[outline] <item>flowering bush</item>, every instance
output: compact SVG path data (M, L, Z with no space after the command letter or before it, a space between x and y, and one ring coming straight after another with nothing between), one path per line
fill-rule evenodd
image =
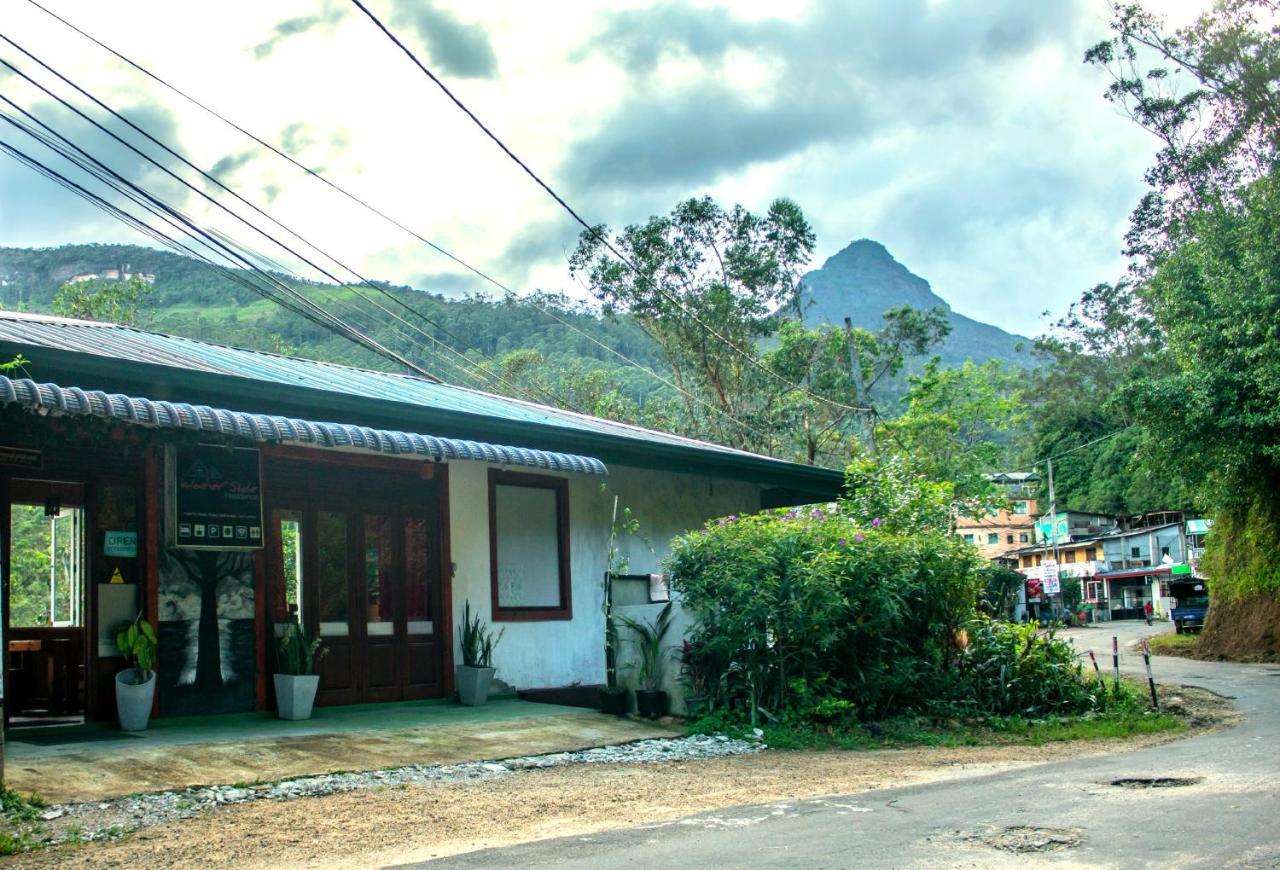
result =
M1101 708L1107 700L1105 689L1084 677L1071 649L1059 640L981 617L975 609L985 583L984 562L949 527L950 487L915 478L905 467L890 463L878 469L863 464L849 469L852 496L834 504L722 518L675 540L668 567L674 585L697 622L690 642L717 671L703 680L713 688L710 704L777 721L803 722L828 727L839 720L878 719L900 713L1025 715L1078 714Z
M777 716L801 703L830 711L833 706L813 697L815 686L823 696L848 701L863 718L889 714L941 690L939 683L946 680L958 630L973 617L979 580L977 556L961 539L940 529L910 530L883 518L859 516L838 504L721 519L675 541L668 565L675 586L698 621L692 643L714 652L717 661L730 662L721 681L722 702L741 696L748 708Z

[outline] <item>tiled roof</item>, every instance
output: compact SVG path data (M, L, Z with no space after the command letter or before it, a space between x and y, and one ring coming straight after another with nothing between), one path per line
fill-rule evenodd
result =
M608 473L600 460L590 457L404 432L213 408L208 406L146 399L58 385L0 376L0 402L58 414L98 417L153 428L174 429L243 438L254 442L369 451L388 455L415 456L433 460L473 460L551 470L599 474Z

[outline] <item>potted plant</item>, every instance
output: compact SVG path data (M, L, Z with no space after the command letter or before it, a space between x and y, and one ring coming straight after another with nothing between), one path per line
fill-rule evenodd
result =
M460 641L463 663L456 668L456 680L460 703L467 706L478 706L486 703L495 672L492 662L493 652L504 633L505 629L495 636L484 624L479 614L472 616L468 599L465 606L464 620L459 629Z
M713 705L717 677L712 658L705 644L694 644L685 639L679 651L679 658L681 667L680 680L685 689L684 697L686 717L695 718L709 712Z
M277 646L277 672L273 675L278 717L285 720L303 720L310 719L318 686L319 676L314 673L314 666L325 654L320 638L311 638L304 627L295 621L287 624Z
M604 713L623 717L628 711L628 689L617 684L616 650L618 646L618 636L617 621L610 612L606 617L606 685L600 688L600 696L601 710Z
M116 634L116 646L126 661L127 667L116 675L115 683L118 717L123 731L141 731L147 728L155 694L156 676L154 670L157 657L157 637L151 624L144 620L141 611L133 621L124 624Z
M667 712L668 694L661 689L665 670L666 652L663 647L663 641L671 626L673 602L669 602L662 608L655 621L643 622L620 615L619 620L635 634L634 642L639 656L639 662L634 666L637 670L640 687L636 690L637 710L642 717L657 718Z

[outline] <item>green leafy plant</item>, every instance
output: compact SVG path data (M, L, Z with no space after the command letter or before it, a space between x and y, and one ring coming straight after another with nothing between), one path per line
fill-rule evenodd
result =
M277 645L277 673L289 675L312 675L315 666L327 651L323 646L320 638L311 638L304 627L296 622L291 622L286 625Z
M669 601L662 609L654 621L642 621L626 616L618 616L618 621L635 635L634 642L639 654L639 663L635 666L640 684L644 690L655 691L660 690L665 670L667 654L663 647L663 642L670 629L673 616L673 602Z
M157 637L153 628L148 621L144 620L140 611L134 620L124 624L116 633L116 647L126 659L126 663L137 671L140 679L149 671L153 670L157 659Z
M473 617L468 599L465 605L464 620L458 628L464 667L487 668L492 667L493 652L505 633L505 628L495 635L485 625L478 612Z

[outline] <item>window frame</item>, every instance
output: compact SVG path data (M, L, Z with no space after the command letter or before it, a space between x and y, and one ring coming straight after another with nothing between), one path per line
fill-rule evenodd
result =
M572 601L569 494L568 478L507 471L490 468L488 475L487 499L488 504L491 608L491 620L497 622L572 620ZM499 594L498 533L497 525L496 494L497 486L513 486L551 490L555 493L560 602L558 606L507 607L501 606Z

